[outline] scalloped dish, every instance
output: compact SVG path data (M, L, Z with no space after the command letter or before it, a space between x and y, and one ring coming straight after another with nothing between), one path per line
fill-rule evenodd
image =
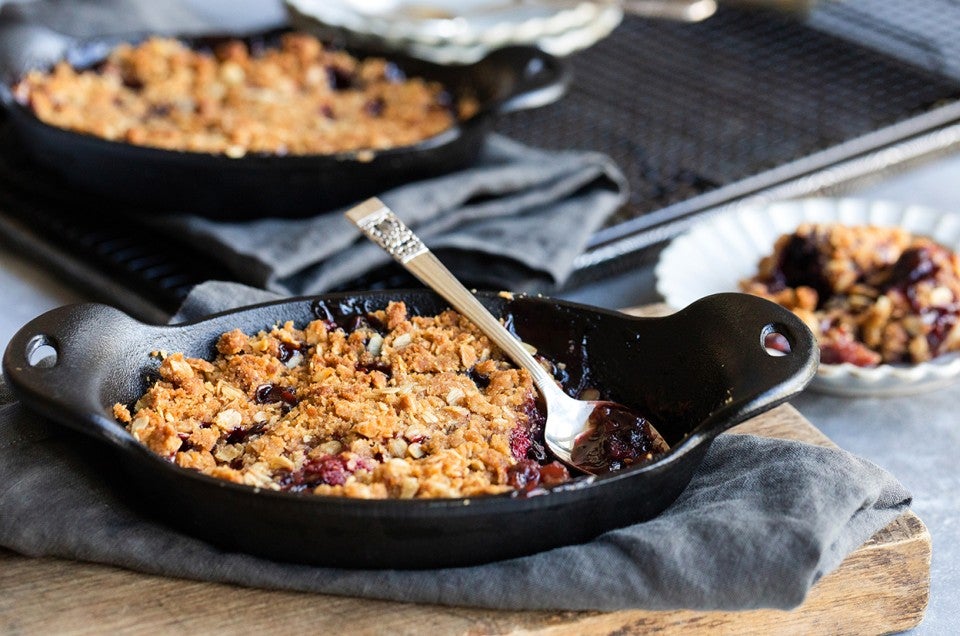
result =
M571 0L559 3L530 0L521 3L499 0L286 0L285 4L292 20L305 28L333 29L352 37L407 51L414 56L440 63L469 63L481 58L491 50L513 45L535 45L553 55L564 56L591 45L608 35L622 21L623 13L618 2L611 0Z
M669 305L680 308L699 297L719 291L741 290L777 302L800 316L816 335L821 349L821 366L811 388L825 392L854 396L907 394L942 387L960 377L960 257L955 252L960 244L960 216L914 206L847 199L808 199L747 208L713 217L676 239L662 254L656 269L657 287Z

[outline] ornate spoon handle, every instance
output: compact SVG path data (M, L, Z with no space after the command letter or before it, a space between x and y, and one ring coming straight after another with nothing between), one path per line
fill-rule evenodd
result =
M379 199L371 198L348 211L346 215L366 236L376 243L423 283L438 293L494 341L514 363L530 372L535 383L541 391L548 391L556 388L552 378L515 337L469 292L408 227Z

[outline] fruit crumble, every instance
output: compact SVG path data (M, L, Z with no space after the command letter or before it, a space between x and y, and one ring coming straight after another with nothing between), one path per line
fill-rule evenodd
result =
M48 124L120 142L173 150L221 154L236 158L252 153L279 155L328 154L351 151L376 150L411 145L438 134L476 112L476 101L466 98L455 104L440 83L407 76L394 64L382 58L358 59L343 51L332 49L307 34L285 33L278 46L256 51L240 40L229 40L206 52L192 49L178 40L153 37L138 45L121 44L99 66L79 71L63 60L48 72L30 71L14 88L15 97Z
M771 299L799 315L818 338L822 362L832 364L847 362L868 368L883 363L920 363L960 348L958 317L960 310L960 256L926 237L915 236L901 228L808 223L776 240L773 253L760 261L758 274L741 282L741 290Z
M264 489L366 498L439 498L523 492L569 480L567 468L546 458L541 447L543 416L536 404L537 394L528 373L513 366L472 323L451 309L435 316L409 316L404 302L391 302L385 310L354 316L343 327L330 319L318 319L298 329L291 321L251 336L237 330L224 333L217 341L214 361L160 353L159 378L131 408L117 403L113 412L135 438L165 459L215 477Z

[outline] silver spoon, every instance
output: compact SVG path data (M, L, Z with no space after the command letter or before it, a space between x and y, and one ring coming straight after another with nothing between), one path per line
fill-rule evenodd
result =
M582 401L567 396L553 378L526 349L455 277L405 224L379 199L371 198L346 212L346 216L370 239L381 247L418 279L441 296L492 340L516 364L529 372L546 405L547 413L544 432L546 446L559 460L584 472L597 473L608 472L611 463L609 459L601 457L600 440L595 438L600 428L598 418L630 424L630 417L636 425L638 417L623 406L607 401ZM646 459L665 452L669 447L658 432L646 420L641 420L644 434L650 439L650 451Z

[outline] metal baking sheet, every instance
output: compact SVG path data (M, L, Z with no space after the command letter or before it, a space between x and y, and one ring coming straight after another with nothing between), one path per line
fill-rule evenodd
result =
M566 98L546 108L501 117L496 130L526 143L545 147L601 150L612 156L625 172L632 188L630 199L591 240L587 251L578 260L574 283L595 278L655 253L656 247L710 212L753 201L820 193L936 153L960 147L960 69L954 60L957 46L949 34L960 31L960 5L942 0L916 0L907 12L894 0L848 0L819 3L810 16L724 7L713 18L697 24L679 24L630 17L607 39L569 59L575 78ZM79 262L110 284L101 286L84 276L87 286L107 288L110 302L125 306L116 288L129 289L129 304L152 304L170 312L197 281L231 276L224 266L185 249L174 250L129 219L76 212L102 210L105 204L73 192L23 160L0 129L0 233L20 245L42 245L38 258L62 272L76 271ZM395 268L386 268L353 283L354 289L400 286L410 282Z

